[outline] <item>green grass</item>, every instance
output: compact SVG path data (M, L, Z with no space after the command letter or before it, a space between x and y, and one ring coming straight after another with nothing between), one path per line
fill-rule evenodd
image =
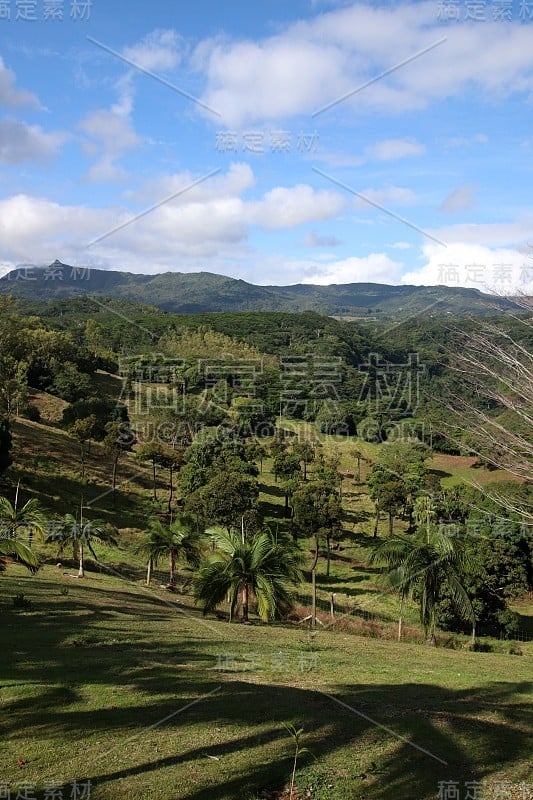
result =
M0 655L2 740L0 777L13 786L25 781L42 786L91 779L93 800L140 798L195 800L252 800L263 790L280 789L290 776L292 745L283 725L288 721L304 728L303 743L315 757L301 756L296 785L316 799L423 800L436 797L440 780L526 781L530 754L528 718L532 672L531 648L521 656L444 650L346 635L338 631L309 632L298 626L244 626L202 617L187 600L112 577L92 573L84 580L75 580L54 567L44 567L34 578L13 567L0 580L0 602L5 644ZM30 612L15 610L11 596L23 592L32 602Z

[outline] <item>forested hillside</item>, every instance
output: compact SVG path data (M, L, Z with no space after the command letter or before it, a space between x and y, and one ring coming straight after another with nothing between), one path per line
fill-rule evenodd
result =
M385 320L403 318L419 313L430 315L438 313L491 315L495 310L501 313L517 312L518 308L511 300L483 293L476 289L440 286L403 286L368 283L323 286L298 284L290 286L256 286L245 281L206 272L187 273L171 272L161 274L147 275L67 265L57 261L46 267L23 266L0 278L0 292L34 300L70 298L91 295L102 298L116 298L149 304L170 312L185 314L254 310L295 312L310 311L336 316Z

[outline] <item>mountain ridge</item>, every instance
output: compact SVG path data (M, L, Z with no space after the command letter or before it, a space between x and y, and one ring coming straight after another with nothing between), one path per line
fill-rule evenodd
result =
M367 317L384 319L426 312L458 314L494 314L520 311L520 307L509 299L483 293L477 289L460 287L397 285L368 282L324 285L310 284L295 284L283 286L253 284L244 280L205 271L191 272L167 272L150 274L72 266L57 260L47 266L24 265L14 269L0 279L0 293L31 300L53 300L84 296L126 299L154 306L173 313L195 313L237 311L315 311L332 316L360 318Z

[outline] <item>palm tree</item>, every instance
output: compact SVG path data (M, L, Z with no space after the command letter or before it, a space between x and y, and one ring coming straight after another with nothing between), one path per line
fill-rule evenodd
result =
M290 584L300 582L302 578L301 566L303 555L290 536L276 536L268 530L248 539L243 533L212 533L215 552L209 556L201 567L195 583L196 598L204 603L204 613L212 611L230 595L230 621L233 620L240 595L242 619L246 624L249 620L249 604L251 595L255 596L259 615L263 621L272 620L282 608L291 604Z
M388 569L387 581L398 593L400 598L399 639L401 638L403 605L406 598L412 597L419 605L420 619L426 638L435 642L436 614L443 588L447 588L460 614L475 623L473 606L463 586L463 577L472 567L472 562L460 537L449 532L446 526L434 524L435 508L430 497L422 497L415 500L414 515L418 527L414 536L394 535L385 540L372 554L371 562L383 565Z
M203 549L204 533L198 527L194 519L187 515L183 515L168 524L164 524L158 519L151 519L144 542L140 546L139 550L148 556L148 563L146 584L149 585L153 563L157 563L161 557L169 557L169 579L168 588L175 589L176 583L176 566L179 558L195 568L199 565Z
M79 522L73 514L66 514L61 522L54 524L52 532L47 537L47 542L56 541L60 543L59 554L67 543L72 544L75 555L78 561L78 578L84 578L85 554L86 547L97 561L97 557L92 545L93 541L115 544L115 540L109 533L105 522L101 520L93 520L83 521L83 506L81 506Z
M14 505L5 497L0 497L0 527L6 539L16 540L23 533L27 533L29 547L31 548L33 537L36 534L45 538L47 531L47 517L38 500L33 498L26 502L22 507L18 508L19 487L17 487Z

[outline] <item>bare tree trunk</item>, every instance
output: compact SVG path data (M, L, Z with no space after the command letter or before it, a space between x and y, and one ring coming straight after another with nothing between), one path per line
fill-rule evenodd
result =
M173 467L172 465L169 469L169 492L168 507L167 505L168 511L169 516L171 512L171 505L173 497Z
M375 538L377 538L378 534L379 514L380 513L378 508L376 508L376 512L374 525L373 536Z
M248 585L249 584L245 583L242 589L242 618L244 623L249 623L249 590Z
M315 536L315 555L313 563L311 568L312 588L312 604L311 627L312 629L316 628L316 569L318 560L319 552L319 541L318 536Z
M330 616L331 620L334 620L335 616L335 605L334 607L335 599L335 593L331 593L330 598Z
M392 535L393 533L393 524L394 518L392 512L389 512L389 534Z
M329 533L326 536L326 555L327 559L326 570L326 576L329 577L330 575L330 570L331 548L331 537Z
M118 457L115 457L113 461L112 484L112 500L113 506L115 506L116 500L116 481L118 462Z
M169 586L174 588L176 584L175 572L176 560L176 554L174 549L170 549L169 554Z
M153 564L153 559L150 557L148 560L147 568L146 581L146 586L149 586L151 581L152 572Z
M84 549L83 542L84 541L80 540L79 545L79 563L78 578L84 578Z

